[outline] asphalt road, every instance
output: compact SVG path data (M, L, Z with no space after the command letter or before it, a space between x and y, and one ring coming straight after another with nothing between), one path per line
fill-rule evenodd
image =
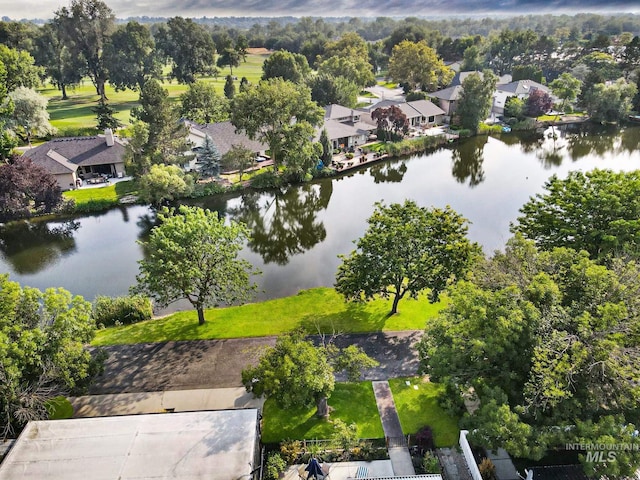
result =
M247 366L255 363L266 346L275 344L276 337L260 337L260 338L172 342L148 344L121 345L106 347L109 357L105 363L105 372L96 381L90 390L91 394L104 394L209 388L241 387L241 370ZM363 373L363 379L378 380L417 374L419 364L415 344L420 339L422 331L339 335L332 341L340 347L356 344L362 347L366 353L377 360L380 365ZM318 343L319 337L312 337Z

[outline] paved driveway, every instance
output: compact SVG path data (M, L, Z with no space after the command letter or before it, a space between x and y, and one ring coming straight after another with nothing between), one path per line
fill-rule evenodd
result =
M172 342L148 344L122 345L106 347L109 357L105 364L105 373L99 377L91 389L92 394L116 393L234 387L241 386L241 372L243 368L257 361L263 348L275 344L275 337L259 337L261 338ZM365 372L364 379L383 380L395 377L417 374L419 363L414 346L423 332L409 332L392 332L342 335L335 338L334 342L341 347L353 344L359 345L371 356L380 362L380 366ZM320 338L314 337L314 341L318 342Z

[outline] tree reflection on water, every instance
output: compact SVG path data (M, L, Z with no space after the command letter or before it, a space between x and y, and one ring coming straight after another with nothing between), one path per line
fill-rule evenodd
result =
M37 273L53 265L63 256L73 253L76 249L74 233L80 226L80 221L70 221L59 224L55 224L37 221L33 222L27 221L20 221L11 223L0 227L0 251L5 259L11 264L15 272L19 274L32 274Z

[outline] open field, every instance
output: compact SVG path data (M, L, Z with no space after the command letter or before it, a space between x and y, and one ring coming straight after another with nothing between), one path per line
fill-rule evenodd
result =
M92 345L104 345L160 342L174 340L241 338L277 335L301 328L309 333L328 332L357 333L381 331L423 330L428 320L435 317L446 304L446 299L431 305L425 293L416 300L408 298L401 301L396 315L388 317L392 301L380 298L364 304L345 303L342 297L332 288L321 287L302 291L293 296L240 306L206 310L207 323L199 327L195 310L179 312L166 317L135 324L98 330Z
M51 124L58 129L58 136L68 136L95 133L96 115L92 110L97 104L99 98L92 84L89 79L84 79L77 88L68 90L69 100L62 100L60 91L50 85L43 87L39 92L49 99L48 111L50 115ZM122 122L125 126L131 124L130 111L137 103L139 96L138 92L129 90L117 91L107 84L106 91L108 103L116 112L116 118ZM239 80L244 76L252 83L257 83L262 75L262 64L269 54L249 54L245 62L233 71L238 80L235 85L237 90L239 86ZM222 96L226 77L229 73L229 69L225 67L217 78L211 77L203 77L199 79L214 85L218 93ZM187 85L164 81L162 86L169 91L169 97L177 101L180 94L188 89Z

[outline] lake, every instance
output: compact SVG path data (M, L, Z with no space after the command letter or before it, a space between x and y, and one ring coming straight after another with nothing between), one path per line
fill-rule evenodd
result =
M486 254L502 248L510 236L509 225L517 219L519 209L531 196L542 192L545 181L554 174L562 178L570 171L598 168L626 171L640 168L640 127L634 126L619 129L582 126L550 129L542 134L505 134L498 138L482 136L469 139L452 146L409 158L385 161L339 177L287 188L277 192L248 192L199 200L197 204L216 210L227 218L245 222L252 230L252 238L241 254L264 273L256 279L260 287L259 300L294 294L302 289L333 284L340 254L347 254L355 247L354 243L364 232L376 202L392 203L412 199L422 206L450 206L470 220L469 237L482 245ZM12 280L37 288L62 287L91 301L98 295L124 295L135 281L137 262L145 254L137 241L145 238L153 224L153 212L143 205L113 209L103 214L83 216L67 222L21 222L0 228L0 272L8 272Z

